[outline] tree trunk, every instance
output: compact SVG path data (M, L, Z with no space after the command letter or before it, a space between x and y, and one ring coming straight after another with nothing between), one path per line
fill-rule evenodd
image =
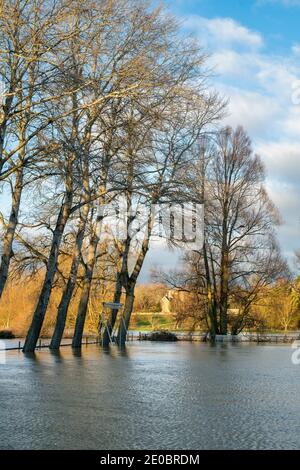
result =
M228 284L229 280L228 257L228 250L224 249L222 253L221 266L221 271L220 280L221 284L220 289L220 334L227 335L228 327Z
M102 342L103 346L107 347L108 346L110 342L110 338L113 331L117 316L118 312L118 310L111 310L111 313L107 324L103 333L102 340ZM122 291L122 285L121 276L118 272L115 290L113 303L119 303L121 299Z
M204 242L203 247L203 251L205 270L206 283L207 293L207 299L208 313L210 333L210 337L211 341L215 341L215 337L218 332L217 310L216 307L212 286L210 271L208 259L206 242Z
M58 349L60 346L64 331L66 322L67 314L69 306L76 284L78 270L80 261L80 257L84 236L86 224L87 219L89 211L89 206L87 203L83 208L81 215L75 243L75 248L74 252L68 281L63 293L58 309L55 328L52 339L50 345L50 349Z
M23 166L16 173L16 180L12 196L12 205L9 220L3 242L3 249L1 258L0 277L0 298L1 298L8 276L10 262L12 255L12 248L15 232L17 225L22 192L23 188Z
M12 78L10 84L8 96L6 97L5 101L2 106L2 113L0 125L0 178L2 172L5 161L3 157L4 143L10 114L14 96L15 94L15 87L14 78Z
M94 266L95 266L97 248L99 239L96 232L97 228L92 235L90 241L88 253L88 259L86 265L86 271L85 275L79 304L77 314L74 334L72 344L72 348L80 348L82 343L82 339L84 328L90 293L93 275Z
M82 339L84 328L89 298L91 286L91 279L92 275L87 274L84 280L84 282L79 305L77 313L75 328L74 335L72 343L72 348L80 348L82 343Z
M127 288L126 293L125 303L123 313L120 323L118 333L118 345L122 347L125 345L126 341L127 333L129 326L134 303L134 298L135 283L133 283Z
M209 312L210 324L210 338L213 343L215 340L216 334L220 333L219 332L217 317L217 310L215 301L210 300L208 307Z
M122 276L122 284L124 280L124 274L126 280L124 284L126 291L125 305L118 331L118 342L119 346L124 346L126 341L128 327L129 327L132 310L133 310L135 286L149 248L149 242L154 222L154 218L152 212L148 218L147 227L147 231L145 235L139 255L132 272L131 276L129 276L128 271L128 256L130 245L130 238L123 256Z
M28 331L23 350L23 352L34 352L40 333L43 323L49 300L52 288L54 278L57 268L57 261L59 253L59 249L65 227L69 217L70 213L72 198L72 194L69 194L61 206L56 225L53 235L51 248L47 264L45 277L36 308L35 309L31 325Z

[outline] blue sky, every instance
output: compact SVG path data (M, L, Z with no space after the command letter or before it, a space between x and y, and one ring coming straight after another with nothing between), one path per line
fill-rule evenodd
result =
M288 52L292 43L296 40L299 35L299 27L300 1L296 0L179 0L166 2L170 8L177 16L192 15L198 15L210 19L217 17L224 18L228 17L233 19L249 29L254 31L258 31L264 35L266 49L273 52L280 53Z
M300 248L300 59L300 0L174 0L168 2L169 8L181 21L183 30L191 33L198 38L204 49L210 53L209 65L214 69L214 76L211 81L212 85L229 99L228 114L224 120L224 124L243 125L252 139L255 152L260 155L266 167L267 179L266 183L270 196L279 209L282 217L282 224L278 231L278 236L284 253L293 268L293 251ZM150 252L144 271L144 279L151 264L174 266L177 256L163 255L156 249Z

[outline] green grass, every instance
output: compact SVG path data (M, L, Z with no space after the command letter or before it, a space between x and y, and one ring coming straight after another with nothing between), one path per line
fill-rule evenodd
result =
M175 330L176 324L175 320L174 315L170 314L163 314L165 315L149 312L135 312L132 317L130 328L132 330L138 330L140 331L165 329L166 330ZM189 321L179 326L179 331L190 331Z

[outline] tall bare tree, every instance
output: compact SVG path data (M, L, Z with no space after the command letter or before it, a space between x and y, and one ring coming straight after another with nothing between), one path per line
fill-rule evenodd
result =
M166 17L160 9L151 9L147 2L138 2L134 0L123 0L119 1L104 1L98 4L87 2L83 6L78 2L67 3L68 13L55 31L72 31L70 38L65 41L64 46L60 43L52 53L54 62L57 55L63 59L60 66L56 67L57 77L52 89L63 89L65 99L59 99L67 111L62 112L61 107L57 101L52 101L48 106L51 118L50 128L45 132L47 140L62 156L65 186L64 195L54 231L44 283L25 344L24 351L33 351L43 322L51 291L51 287L56 271L56 264L62 236L71 213L75 210L72 204L74 197L74 171L78 157L78 148L71 148L74 140L81 141L82 129L89 124L91 115L93 123L91 133L100 126L104 110L108 103L123 98L133 97L137 100L146 96L150 103L162 88L174 88L179 80L186 81L192 79L191 62L195 73L203 58L191 60L193 52L186 46L181 46L181 52L175 50L173 43L177 28L175 21ZM98 198L103 193L99 189ZM179 69L179 58L182 63Z
M212 337L218 334L226 335L230 324L233 334L240 332L248 322L251 312L251 307L263 289L288 273L287 265L281 256L275 235L275 228L279 221L278 213L266 192L264 184L264 169L259 157L253 153L249 137L240 126L235 130L228 127L219 132L211 139L200 142L199 158L194 162L191 180L195 199L204 202L205 218L205 236L203 248L187 255L185 262L189 268L169 279L173 286L197 294L199 301L199 319L207 318L207 324ZM239 314L232 318L229 314L230 307L238 310Z
M14 237L18 221L23 188L33 180L29 169L44 157L43 149L38 146L37 139L38 133L49 125L49 118L45 112L45 104L55 98L45 91L45 84L54 79L54 68L49 56L55 45L55 40L48 38L48 29L56 25L65 7L61 4L48 5L43 1L24 2L20 1L2 1L0 8L0 39L1 49L0 56L1 64L0 79L2 83L3 92L0 119L0 181L5 188L9 184L11 192L11 208L7 224L2 216L4 230L3 245L0 272L0 297L1 297L8 275ZM64 35L56 38L56 42L64 41Z

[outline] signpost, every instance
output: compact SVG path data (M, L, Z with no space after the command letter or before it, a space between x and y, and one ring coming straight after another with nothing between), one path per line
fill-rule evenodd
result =
M112 302L103 302L103 309L109 309L113 311L117 310L117 311L122 309L124 304ZM101 318L102 324L104 325L104 329L107 331L109 338L110 343L113 343L114 341L114 336L113 331L110 331L108 325L107 321L103 315L103 313L102 311ZM124 325L124 318L122 316L121 320L121 322L122 320ZM102 346L103 344L103 335L101 335L102 337Z
M118 310L122 309L123 305L124 304L119 303L107 302L103 302L103 307L106 308L114 310Z

